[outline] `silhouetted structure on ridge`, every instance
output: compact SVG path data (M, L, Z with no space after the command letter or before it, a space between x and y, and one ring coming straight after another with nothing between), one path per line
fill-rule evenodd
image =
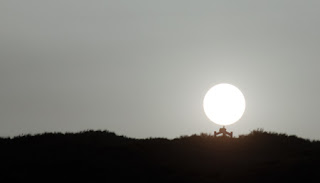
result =
M223 128L221 128L220 127L219 132L214 131L214 137L216 137L221 134L222 134L223 137L228 136L232 138L233 136L233 132L227 132L226 128L223 126Z
M0 155L1 159L0 174L1 180L8 180L8 182L85 182L96 183L109 182L126 183L130 182L151 183L210 183L214 182L233 183L243 182L250 183L291 182L306 182L310 183L319 182L320 162L320 141L312 141L300 138L294 135L290 135L267 132L260 129L253 131L249 134L231 138L216 138L212 135L203 133L199 135L183 136L172 139L160 138L154 138L138 139L121 136L109 131L85 131L77 133L49 133L19 136L11 138L0 138ZM216 135L232 136L223 126Z

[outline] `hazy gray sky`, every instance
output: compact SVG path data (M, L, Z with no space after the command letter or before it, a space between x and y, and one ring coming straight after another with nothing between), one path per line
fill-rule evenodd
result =
M79 131L89 129L107 129L122 135L133 137L166 137L170 138L204 132L211 133L221 127L209 121L203 112L202 103L206 91L214 85L220 83L229 83L238 87L245 95L247 106L243 119L227 128L237 135L247 133L256 128L263 128L268 131L282 132L312 139L320 139L320 76L320 1L269 0L265 1L248 0L220 1L181 0L141 1L56 0L52 1L38 0L0 0L0 136L10 136L28 133Z

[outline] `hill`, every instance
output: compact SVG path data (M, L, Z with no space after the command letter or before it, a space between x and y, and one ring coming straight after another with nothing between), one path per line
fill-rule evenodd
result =
M85 182L214 182L319 182L320 148L320 142L308 140L292 136L256 130L247 135L242 135L237 138L214 137L207 134L184 136L170 140L162 138L136 139L119 136L114 133L106 131L87 131L76 133L46 133L33 136L29 135L12 138L0 138L1 178L11 181L54 182L80 181Z

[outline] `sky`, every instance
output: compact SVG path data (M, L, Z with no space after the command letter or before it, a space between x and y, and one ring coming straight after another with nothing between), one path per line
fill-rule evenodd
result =
M11 136L49 132L76 132L89 129L113 131L118 134L136 138L159 137L174 138L183 135L206 133L212 133L222 127L211 122L206 116L203 110L203 97L212 86L221 83L230 83L239 88L246 98L246 110L242 118L236 123L226 127L236 135L249 133L253 130L260 128L265 130L307 138L320 140L320 76L320 1L274 0L263 1L249 0L216 1L212 0L163 0L159 1L145 0L128 1L120 0L109 1L95 0L57 0L53 1L41 0L0 0L0 136Z

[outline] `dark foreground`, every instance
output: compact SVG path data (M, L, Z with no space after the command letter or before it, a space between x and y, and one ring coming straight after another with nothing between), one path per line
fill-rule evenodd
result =
M39 135L18 137L11 139L0 139L0 151L1 163L0 178L6 182L87 182L193 182L197 183L206 182L308 182L320 182L320 142L313 142L293 136L263 132L258 130L238 138L215 138L206 134L183 137L172 140L154 138L140 140L123 137L104 131L89 131L73 134L56 134L48 133Z

